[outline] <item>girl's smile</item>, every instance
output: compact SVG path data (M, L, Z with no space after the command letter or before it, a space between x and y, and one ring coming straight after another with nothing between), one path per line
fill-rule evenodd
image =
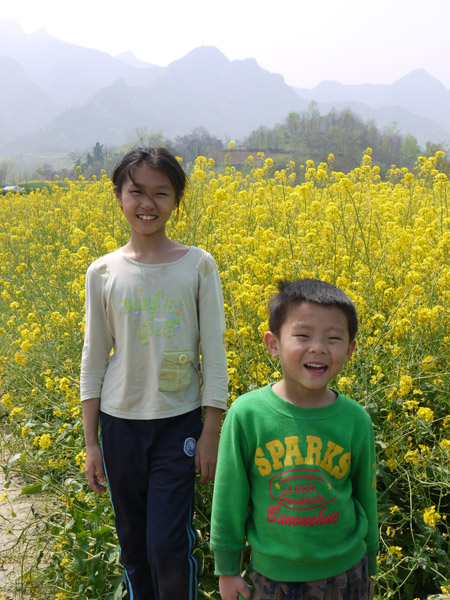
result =
M162 171L146 166L133 168L132 179L127 178L123 185L121 192L116 194L117 199L123 210L124 215L130 225L132 238L138 236L165 237L165 227L176 205L176 193L170 180Z

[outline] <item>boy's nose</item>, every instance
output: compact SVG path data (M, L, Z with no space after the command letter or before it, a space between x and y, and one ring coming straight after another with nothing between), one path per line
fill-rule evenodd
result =
M312 340L310 348L310 352L316 354L322 354L326 352L326 348L324 343L320 340Z

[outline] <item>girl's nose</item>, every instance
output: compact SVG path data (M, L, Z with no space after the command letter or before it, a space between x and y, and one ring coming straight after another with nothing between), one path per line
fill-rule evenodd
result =
M149 206L149 205L153 207L156 204L151 194L145 193L144 195L143 193L140 199L140 204L144 206Z

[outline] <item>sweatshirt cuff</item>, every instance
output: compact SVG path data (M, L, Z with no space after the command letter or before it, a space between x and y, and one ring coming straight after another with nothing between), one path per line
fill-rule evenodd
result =
M371 552L369 553L368 554L368 572L369 576L375 575L377 573L378 569L377 556L377 552Z
M225 575L236 575L240 573L241 552L213 551L214 555L215 563L215 569L214 573L218 576Z

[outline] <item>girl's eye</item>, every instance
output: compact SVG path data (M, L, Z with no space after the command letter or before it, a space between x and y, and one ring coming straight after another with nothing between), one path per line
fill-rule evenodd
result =
M343 339L337 336L332 336L328 338L330 339L328 340L337 340L341 341Z

